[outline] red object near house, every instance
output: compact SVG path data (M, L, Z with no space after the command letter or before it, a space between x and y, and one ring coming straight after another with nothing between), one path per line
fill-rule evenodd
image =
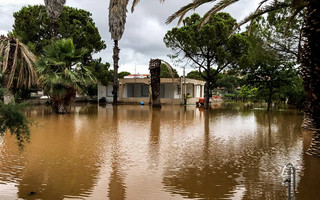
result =
M199 98L199 102L200 104L204 104L205 102L205 98Z

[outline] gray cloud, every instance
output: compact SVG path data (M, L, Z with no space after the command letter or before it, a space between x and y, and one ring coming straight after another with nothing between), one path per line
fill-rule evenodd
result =
M166 18L176 11L181 7L191 1L179 0L167 0L162 4L157 0L141 0L135 9L134 13L130 12L131 1L129 2L126 27L122 38L119 42L120 52L120 71L128 71L132 73L136 72L143 73L148 73L148 63L150 58L159 58L171 61L167 56L170 52L163 42L163 38L167 31L178 24L175 22L169 25L165 24ZM106 42L108 48L96 54L95 57L102 57L103 61L108 62L112 65L112 55L113 41L111 41L108 24L108 13L109 1L103 0L67 0L66 5L87 10L92 13L92 17L102 37ZM0 0L0 29L0 34L4 34L11 30L14 20L12 15L23 6L29 4L43 4L43 0L29 0L31 1L19 0L10 1L4 0ZM225 11L232 13L230 14L238 20L243 18L253 11L257 4L261 0L243 0L231 7ZM195 12L203 14L211 5L204 5ZM177 68L179 74L182 74L182 68ZM193 70L190 67L187 71Z

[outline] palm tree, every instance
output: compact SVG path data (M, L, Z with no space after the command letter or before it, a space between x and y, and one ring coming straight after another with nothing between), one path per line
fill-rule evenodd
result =
M117 105L118 90L119 86L118 79L118 70L119 52L120 50L118 46L118 42L121 38L123 34L125 27L126 19L127 7L129 0L110 0L109 9L109 32L111 33L111 37L114 42L113 54L114 70L114 74L113 89L112 94L113 92L113 105ZM131 11L133 12L135 7L138 3L141 0L133 0ZM165 0L160 0L161 3Z
M57 20L61 14L63 7L64 3L65 5L66 0L44 0L45 5L47 14L50 19L51 27L51 36L54 38L56 38L58 33L59 26L58 25Z
M92 85L95 81L89 69L81 64L82 57L87 51L83 49L78 50L74 47L72 39L64 39L53 42L51 45L46 46L44 50L45 54L37 61L36 66L39 73L39 85L43 87L45 93L51 97L52 105L54 112L61 114L69 113L71 108L71 101L75 96L77 92L84 92L87 86Z
M315 131L313 137L311 145L308 151L308 154L315 155L320 157L320 81L320 47L319 49L320 41L320 0L284 0L280 1L276 0L261 0L261 1L257 9L247 17L240 22L239 25L240 26L266 13L280 9L289 8L292 10L292 19L301 12L305 12L304 27L301 29L306 40L303 45L301 53L301 68L304 87L307 101L305 111L305 116L310 117L309 122ZM194 1L181 8L175 13L168 18L167 23L171 23L174 19L179 18L179 23L183 19L186 13L197 8L203 4L216 2L213 6L205 15L201 24L203 24L216 13L232 4L241 1L239 0L192 0ZM309 124L305 122L304 125Z
M118 90L119 86L118 79L118 70L119 52L120 50L118 46L118 42L121 38L123 34L125 28L126 18L127 9L128 1L130 0L110 0L109 11L109 30L111 34L111 37L114 41L113 55L114 67L114 72L113 89L112 94L113 92L113 105L117 105Z
M152 107L154 107L161 108L160 93L160 77L161 63L165 64L165 65L168 69L171 75L173 83L174 83L174 75L172 67L171 68L170 64L163 60L159 59L150 59L149 66L149 68L151 76L151 82L152 96L151 94L152 100Z
M3 87L7 89L7 93L4 97L4 103L6 104L14 100L13 95L10 91L13 87L20 88L26 88L30 89L32 85L36 85L38 76L36 71L34 67L35 60L36 58L34 54L28 50L27 46L22 43L17 39L0 36L0 58L2 58L0 61L0 68L2 75L2 79L1 83Z

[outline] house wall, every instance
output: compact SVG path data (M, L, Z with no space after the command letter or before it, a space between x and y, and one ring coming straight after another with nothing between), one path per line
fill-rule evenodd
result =
M120 88L119 89L119 101L126 103L137 103L144 102L145 104L149 103L149 97L142 97L141 90L141 86L143 85L147 86L149 91L149 87L150 79L119 79ZM161 96L161 103L166 104L179 104L185 102L181 98L181 94L177 93L179 92L178 85L181 86L180 78L175 79L173 85L173 80L170 78L162 78L161 81L162 92L164 90L165 94ZM192 98L188 100L188 104L197 102L199 98L204 96L204 81L195 80L191 79L186 79L186 93L189 93ZM101 98L106 96L107 102L112 102L112 91L113 89L112 84L108 85L107 87L102 85L99 82L98 87L98 99L102 99ZM128 96L128 90L133 87L134 88L134 92L132 96ZM145 91L146 95L149 93Z
M146 98L149 96L148 91L148 85L141 83L136 83L132 84L128 83L129 84L124 84L123 87L122 97L125 98L141 97ZM142 95L142 86L145 86L147 91L147 95L143 96Z
M113 85L111 85L109 84L106 89L106 97L113 97L112 90L113 92Z
M107 88L106 90L107 87L102 85L101 85L100 81L98 84L98 100L102 98L102 97L106 97Z
M110 83L108 86L105 86L101 85L100 81L98 84L98 100L99 100L104 97L106 98L107 102L112 102L113 100L112 89L113 91L113 87Z
M178 93L178 87L177 85L169 84L160 84L164 86L164 88L165 94L163 98L171 98L175 99L176 98L180 98L180 95Z

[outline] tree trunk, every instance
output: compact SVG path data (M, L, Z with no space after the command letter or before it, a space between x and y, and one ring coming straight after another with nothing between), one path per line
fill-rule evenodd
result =
M267 111L269 112L271 107L272 101L273 86L271 86L270 90L269 88L269 93L267 103Z
M71 106L72 100L75 96L76 95L76 91L72 88L68 88L67 90L67 94L65 96L61 97L56 96L51 98L52 102L52 107L53 111L57 114L67 114L71 112Z
M57 19L50 19L50 23L51 35L52 38L57 39L58 37L59 25L57 21Z
M156 107L161 108L160 93L160 72L161 60L157 59L150 59L149 66L149 68L151 76L151 80L152 98L152 107Z
M204 96L205 98L204 109L208 109L209 107L209 97L210 93L209 92L210 88L209 85L209 81L207 80L204 86Z
M309 0L307 8L307 15L305 23L307 25L304 29L304 36L308 39L304 46L302 58L302 65L307 68L307 73L308 77L304 80L304 86L309 85L304 88L306 93L308 103L310 103L310 115L316 130L313 134L312 142L307 152L308 154L313 155L320 157L320 55L320 11L319 13L320 5L320 1L316 0Z
M118 47L118 40L114 40L113 56L114 68L114 72L113 89L112 93L113 95L113 105L118 105L118 90L119 86L118 77L118 70L119 66L118 65L119 57L119 53L120 49Z
M58 33L59 25L57 21L61 14L63 9L63 5L65 4L66 0L44 0L45 5L46 9L47 15L50 19L51 38L56 38L58 37Z
M310 68L309 68L306 66L302 65L301 67L301 71L303 80L303 86L306 93L306 98L305 102L304 115L303 121L302 128L309 130L315 130L315 127L313 119L311 115L311 104L310 100L312 97L312 93L307 91L310 91L310 85L309 87L310 79Z

